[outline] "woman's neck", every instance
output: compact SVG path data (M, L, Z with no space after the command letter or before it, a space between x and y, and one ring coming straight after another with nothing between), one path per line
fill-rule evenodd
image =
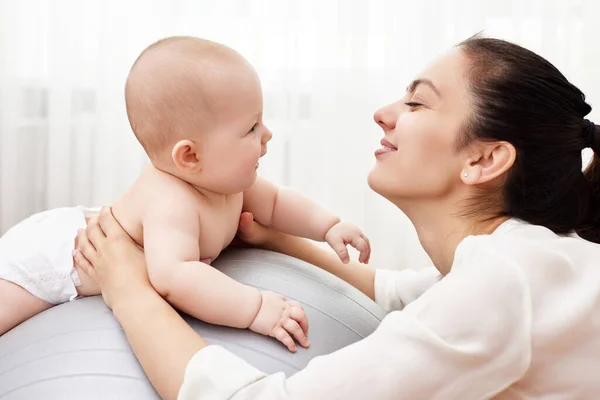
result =
M484 235L493 233L509 217L491 217L487 218L477 217L461 217L459 209L451 207L444 207L439 204L424 205L421 201L417 207L401 207L416 228L420 243L438 270L444 275L448 273L453 265L456 248L468 235Z

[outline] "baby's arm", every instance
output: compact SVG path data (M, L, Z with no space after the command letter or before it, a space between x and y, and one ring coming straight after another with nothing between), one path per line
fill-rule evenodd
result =
M198 242L200 231L198 213L194 198L172 187L160 200L146 207L148 211L143 217L144 246L150 280L155 289L176 308L208 323L239 328L248 328L256 332L277 338L293 352L296 347L290 335L294 336L305 347L308 343L305 334L307 329L306 318L299 304L287 301L283 296L270 292L260 292L255 288L240 283L207 264L198 261L201 256Z
M259 177L251 188L244 192L244 210L253 214L255 220L261 224L291 235L302 237L318 241L326 241L333 248L344 263L350 262L346 247L348 243L361 252L359 260L366 263L370 256L370 243L357 226L343 222L337 217L316 203L296 192L286 188L279 188L268 181Z
M199 220L196 206L187 195L170 193L170 199L163 199L157 204L150 205L143 219L144 246L150 280L157 291L177 308L206 322L240 328L247 328L258 312L261 301L260 294L257 289L239 283L207 264L200 262L199 237Z
M265 179L258 177L254 185L244 193L244 210L253 214L255 220L261 224L292 235L311 239L317 241L325 241L325 235L330 228L340 222L340 218L334 215L319 205L291 189L279 188Z

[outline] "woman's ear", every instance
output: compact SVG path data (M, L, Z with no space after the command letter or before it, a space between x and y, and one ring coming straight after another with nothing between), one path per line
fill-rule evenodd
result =
M191 174L199 172L202 168L202 162L200 151L200 147L196 142L189 140L181 140L174 145L172 152L172 159L177 169L184 173Z
M473 185L489 182L501 176L513 166L516 158L516 150L513 145L507 142L485 142L477 145L477 149L472 149L470 155L466 161L465 166L461 172L461 178L464 183Z

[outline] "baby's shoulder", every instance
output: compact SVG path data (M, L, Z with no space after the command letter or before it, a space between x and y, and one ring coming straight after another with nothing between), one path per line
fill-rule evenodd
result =
M196 192L190 185L178 178L153 168L146 168L122 196L118 200L115 204L116 208L126 209L128 214L137 214L146 215L157 213L167 212L174 215L178 209L188 213L193 209L195 211L199 202Z

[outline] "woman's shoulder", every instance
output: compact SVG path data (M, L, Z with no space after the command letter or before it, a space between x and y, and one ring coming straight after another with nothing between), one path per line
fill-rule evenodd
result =
M485 235L469 236L463 240L456 251L455 264L460 265L471 265L489 262L499 258L522 269L538 268L561 268L568 267L572 270L577 270L598 262L600 258L600 245L585 240L574 234L559 235L545 227L528 223L514 219L510 219L503 223L493 234Z

